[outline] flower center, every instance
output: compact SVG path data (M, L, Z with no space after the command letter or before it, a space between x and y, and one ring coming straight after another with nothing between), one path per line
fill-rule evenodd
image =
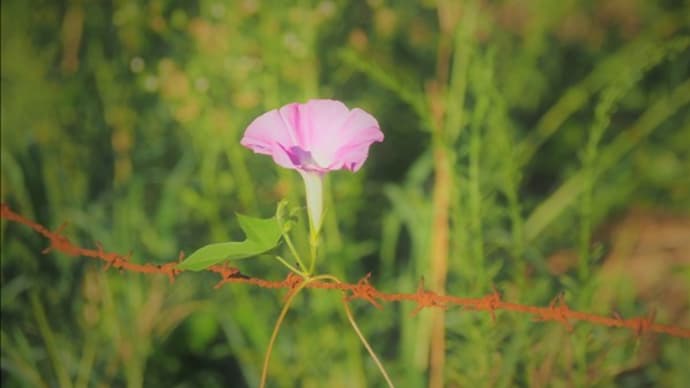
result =
M280 146L287 154L293 164L299 169L306 171L322 172L326 172L327 169L319 165L313 157L311 152L304 149L298 146L293 146L287 149L281 145Z

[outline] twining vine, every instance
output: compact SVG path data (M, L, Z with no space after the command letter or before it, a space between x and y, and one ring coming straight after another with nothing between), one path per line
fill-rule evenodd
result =
M561 296L556 297L547 308L504 301L498 291L478 298L441 295L424 288L422 281L415 293L389 293L378 290L370 283L368 274L355 283L337 282L317 280L308 280L292 272L284 280L268 280L243 274L237 268L225 265L213 265L205 270L219 274L220 279L215 288L231 283L241 283L269 289L286 289L291 292L299 288L338 290L346 293L345 302L360 298L381 309L383 303L412 301L418 305L411 314L415 315L424 308L434 307L443 309L455 305L471 310L488 312L495 321L495 311L500 310L529 314L541 321L552 321L562 323L568 330L572 330L572 324L578 321L603 326L629 329L639 336L648 333L659 333L681 338L690 339L690 329L654 322L654 315L629 318L603 316L570 309ZM50 244L42 253L57 251L72 257L85 257L105 261L105 269L111 268L147 274L162 274L168 276L171 282L184 271L176 268L184 254L180 254L179 260L162 264L138 264L130 261L131 253L126 255L105 251L101 245L97 243L95 249L84 248L74 244L62 234L65 224L53 231L11 210L9 205L0 203L1 218L27 226L47 239Z

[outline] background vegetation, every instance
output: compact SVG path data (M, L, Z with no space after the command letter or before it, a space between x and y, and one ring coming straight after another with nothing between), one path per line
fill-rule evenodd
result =
M496 286L507 300L546 306L560 292L572 308L603 314L644 315L654 310L657 321L689 327L690 97L690 9L685 1L603 1L318 1L20 1L1 2L1 50L2 200L20 213L54 229L67 220L66 234L84 247L99 242L112 251L134 253L134 260L164 263L206 244L239 237L234 212L268 216L282 197L300 204L303 190L298 176L239 146L244 127L259 114L287 103L319 97L339 99L375 114L387 138L373 147L364 169L356 174L341 172L329 176L324 256L319 269L353 281L372 271L372 281L382 290L412 292L423 276L432 288L456 295L481 296ZM283 295L240 285L213 290L216 279L209 274L185 274L171 286L166 278L104 271L98 262L40 253L47 243L24 227L2 221L2 386L256 386L263 356ZM578 324L571 334L559 324L534 322L525 316L500 312L495 323L486 315L451 308L445 314L445 386L682 386L690 381L688 341L664 336L635 338L630 332ZM300 298L288 316L274 351L269 380L273 386L379 386L383 382L343 316L338 293L309 292ZM382 312L357 301L354 314L398 385L416 387L427 385L434 312L409 317L414 305L388 305ZM264 258L240 263L243 273L277 279L286 275L282 266Z

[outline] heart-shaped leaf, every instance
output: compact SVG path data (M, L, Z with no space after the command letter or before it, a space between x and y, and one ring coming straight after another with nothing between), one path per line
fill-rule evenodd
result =
M277 246L282 233L281 224L276 216L266 219L258 218L237 214L238 222L246 237L244 241L235 241L220 243L209 244L201 248L196 251L177 266L178 269L185 270L199 271L227 260L234 260L243 259L258 255L267 251Z

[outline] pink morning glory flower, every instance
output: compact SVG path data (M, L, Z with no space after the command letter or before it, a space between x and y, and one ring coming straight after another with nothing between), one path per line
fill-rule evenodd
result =
M324 173L335 170L346 169L354 172L360 169L367 158L370 145L375 142L382 142L384 137L375 118L368 113L358 108L350 110L340 101L324 99L317 99L303 103L292 103L265 113L258 117L248 126L242 139L241 144L257 153L270 155L277 164L283 167L297 170L303 177L306 185L308 209L313 230L318 231L321 224L322 202L321 181Z

